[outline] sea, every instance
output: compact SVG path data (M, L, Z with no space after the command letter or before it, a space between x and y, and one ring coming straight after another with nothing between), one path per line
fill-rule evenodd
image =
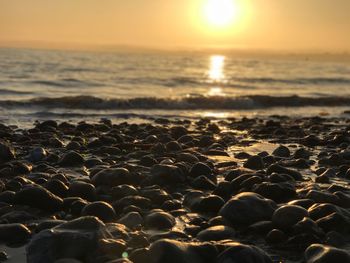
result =
M153 120L157 118L218 118L256 117L271 115L304 116L349 116L350 104L350 60L343 56L295 54L251 54L239 52L203 51L158 51L154 50L92 51L74 51L0 48L0 122L20 126L28 126L34 122L49 119L77 122L82 120L95 121L106 118L118 121L132 121Z

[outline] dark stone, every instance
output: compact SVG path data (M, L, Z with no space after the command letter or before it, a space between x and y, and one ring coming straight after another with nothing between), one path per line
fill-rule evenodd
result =
M305 259L306 263L333 263L337 262L342 263L349 263L350 261L350 255L347 251L332 247L323 245L321 244L314 244L310 246L309 246L305 252Z
M0 142L0 164L5 163L7 162L15 159L15 150L9 145L3 142Z
M283 166L277 164L273 164L269 166L267 170L267 174L278 173L283 174L287 174L291 176L296 180L301 181L303 178L300 172L298 172L298 171L283 167Z
M212 174L212 170L207 164L200 162L192 166L190 170L190 175L193 177L197 177L202 175L207 176Z
M0 241L4 242L8 244L22 244L26 242L29 238L31 234L31 232L25 225L16 223L11 223L13 224L0 224Z
M138 262L161 263L165 262L170 263L204 263L215 262L217 253L215 246L208 244L195 244L166 239L162 239L155 242L151 245L149 250L148 257Z
M171 229L175 224L176 223L175 219L171 214L164 212L158 211L160 212L152 212L148 215L146 216L145 221L145 226L150 229L154 229L161 230Z
M183 172L180 168L174 165L156 164L151 169L152 182L156 184L163 185L171 185L183 183L186 179L186 177Z
M250 246L239 243L232 243L232 245L221 253L218 257L217 261L215 262L220 263L232 262L237 263L272 263L271 259L264 251L259 248L254 246Z
M254 170L260 170L264 168L264 164L263 160L260 156L257 155L249 157L249 159L244 163L244 167L247 168Z
M63 204L63 200L46 189L42 187L38 186L30 186L24 188L15 194L14 201L17 204L27 205L33 207L35 207L41 209L45 211L52 212L60 210Z
M89 183L81 181L75 181L70 184L68 191L68 196L75 197L80 197L86 200L90 201L94 201L96 198L96 190L95 186Z
M278 183L280 184L264 182L260 184L257 184L253 189L253 191L265 197L266 198L271 199L278 203L289 201L294 198L296 197L296 191L294 186L290 184L286 183Z
M84 163L84 157L78 153L74 151L70 151L62 156L62 157L59 161L59 165L63 167L69 167L82 166Z
M281 145L275 149L272 154L275 156L279 157L286 158L290 157L290 151L288 147Z
M116 216L116 215L115 211L113 207L107 203L102 201L98 201L89 204L85 206L81 212L82 216L95 216L97 217L104 222L110 222L114 220Z
M92 177L92 183L96 186L102 186L100 185L111 187L119 185L128 183L130 180L130 174L128 170L124 168L107 168L109 169L104 169L96 174Z
M95 262L94 257L98 248L99 240L104 239L112 238L111 234L106 229L105 225L95 217L81 217L74 220L57 226L51 229L45 230L35 235L34 235L26 249L27 259L27 263L40 263L55 262L55 260L66 258L70 258L80 260L83 262Z
M234 239L236 232L231 228L227 226L219 225L220 226L215 226L207 228L208 229L203 230L197 234L196 238L201 241L217 241L229 239Z
M259 221L270 220L276 208L275 202L271 200L263 198L261 195L255 193L245 192L235 196L228 201L220 210L219 214L225 218L234 225L250 225Z
M287 229L291 227L297 223L305 217L309 217L308 211L304 208L299 206L291 205L286 205L279 207L274 213L272 217L272 221L274 225L281 229Z

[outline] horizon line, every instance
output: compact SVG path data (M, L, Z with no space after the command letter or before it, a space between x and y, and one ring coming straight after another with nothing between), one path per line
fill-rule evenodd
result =
M331 49L309 48L282 49L278 48L255 47L226 45L204 45L200 46L188 45L141 45L125 43L105 44L92 43L62 42L56 42L35 40L33 41L0 41L0 48L38 49L45 50L89 51L133 51L159 51L172 52L170 51L179 52L213 52L217 51L222 52L235 52L248 54L252 54L256 53L261 54L292 55L341 55L350 56L350 50L342 49Z

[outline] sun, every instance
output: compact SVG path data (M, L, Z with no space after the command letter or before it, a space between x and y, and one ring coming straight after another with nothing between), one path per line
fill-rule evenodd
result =
M236 1L234 0L207 0L205 4L204 5L204 15L205 19L209 25L220 28L227 27L233 24L237 18L238 16L239 11L239 7Z

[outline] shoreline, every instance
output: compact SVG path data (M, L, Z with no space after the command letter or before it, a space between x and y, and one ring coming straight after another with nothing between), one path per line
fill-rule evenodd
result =
M350 220L350 139L349 120L345 117L338 118L317 116L305 117L273 116L255 117L178 119L152 118L145 123L113 122L107 118L90 124L80 117L74 122L48 120L36 122L31 128L0 125L0 239L3 244L26 247L28 263L55 262L62 258L76 258L66 262L155 262L223 262L235 258L253 257L259 262L311 262L316 257L325 258L331 253L343 260L350 260ZM16 250L8 250L9 257L13 256Z

